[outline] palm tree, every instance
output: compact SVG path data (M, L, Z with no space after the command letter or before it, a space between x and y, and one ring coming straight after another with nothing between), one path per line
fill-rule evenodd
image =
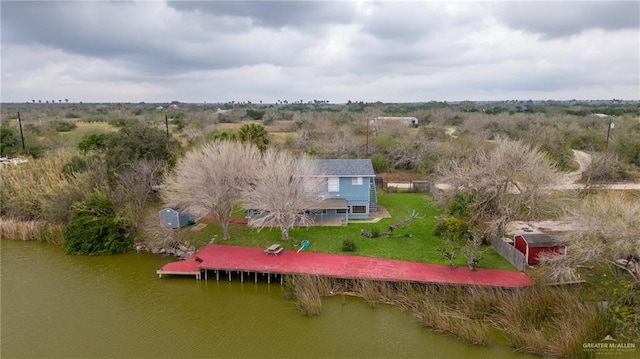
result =
M244 124L238 131L239 137L242 142L248 142L255 145L260 151L264 153L268 146L270 142L268 137L268 133L266 129L263 125L254 123Z

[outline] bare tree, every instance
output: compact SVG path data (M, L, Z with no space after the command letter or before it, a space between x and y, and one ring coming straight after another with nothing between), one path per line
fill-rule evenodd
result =
M330 151L333 158L352 158L356 154L357 154L361 146L360 141L355 140L356 136L354 136L353 131L346 126L342 126L336 130L333 135L332 141L330 141Z
M538 148L527 145L521 141L498 137L494 145L487 148L481 147L471 156L466 158L452 159L438 164L438 171L441 181L450 184L454 190L454 194L467 194L470 199L470 211L474 221L491 220L494 224L494 237L503 234L506 223L518 215L531 218L540 215L540 206L545 188L559 180L560 175L554 166Z
M283 241L289 239L289 229L297 225L308 225L311 219L307 211L313 208L319 197L323 188L323 178L316 176L320 173L313 161L304 159L297 160L287 152L270 149L264 155L258 178L252 191L246 197L244 206L252 211L250 224L261 229L267 227L280 227Z
M255 182L258 166L260 162L260 152L255 146L232 141L216 141L197 150L187 153L177 164L172 174L166 177L161 194L164 202L168 205L184 211L194 216L209 214L213 215L221 224L223 231L223 239L229 239L228 225L234 208L241 200L245 194Z
M138 223L138 218L141 216L146 202L152 192L151 185L152 180L158 177L163 168L163 161L156 159L143 159L127 166L121 171L114 175L114 181L111 187L111 197L119 212L123 217L128 218L134 223Z
M640 241L637 236L640 231L640 202L635 196L617 192L610 192L584 198L582 203L577 210L572 213L572 221L577 225L576 230L566 237L566 255L549 254L541 258L541 262L546 264L549 271L549 278L557 280L577 280L576 269L580 265L600 263L608 265L611 269L612 274L616 275L619 267L633 277L636 281L640 280Z
M620 164L617 155L613 154L606 154L602 155L596 155L582 174L582 178L589 184L592 180L596 182L620 180L622 171L619 171Z

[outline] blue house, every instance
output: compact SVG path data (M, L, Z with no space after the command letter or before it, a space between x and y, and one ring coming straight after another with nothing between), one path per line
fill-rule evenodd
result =
M312 160L320 171L318 177L325 177L325 186L322 201L309 211L314 219L335 218L344 218L345 224L351 219L367 219L371 212L377 211L377 196L375 182L375 173L370 159L326 159L322 160Z

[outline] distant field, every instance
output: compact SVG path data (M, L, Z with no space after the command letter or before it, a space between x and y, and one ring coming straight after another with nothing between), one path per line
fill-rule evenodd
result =
M298 138L298 134L295 132L270 132L269 135L270 139L274 142L281 145L285 143L289 140L294 140Z
M77 127L71 131L67 132L56 132L52 135L54 136L63 143L65 148L75 148L80 141L92 134L105 133L109 133L117 131L117 128L103 122L94 122L90 123L77 121L75 123ZM44 137L45 141L48 138ZM50 137L50 134L46 135ZM49 140L55 140L54 138Z

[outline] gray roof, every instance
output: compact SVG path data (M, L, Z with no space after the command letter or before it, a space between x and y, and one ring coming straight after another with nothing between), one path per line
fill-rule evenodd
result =
M565 244L564 241L556 237L551 236L546 234L538 233L522 233L518 235L523 237L526 241L529 247L532 248L543 247L562 246Z
M316 202L312 204L309 208L314 210L321 209L344 209L348 208L348 205L345 198L330 198L322 201Z
M323 175L327 176L348 177L361 177L376 176L370 159L323 159L321 160L310 160L315 163L316 163Z

